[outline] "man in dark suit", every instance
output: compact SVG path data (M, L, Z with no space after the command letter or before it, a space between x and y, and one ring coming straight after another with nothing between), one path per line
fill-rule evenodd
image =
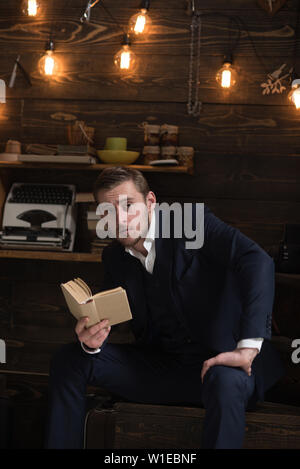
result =
M137 341L132 344L112 344L107 341L111 329L106 319L89 328L87 318L80 319L76 326L78 342L62 347L54 357L51 364L49 394L49 411L46 448L82 448L86 410L85 393L87 384L98 385L127 400L141 403L198 405L206 408L202 448L242 448L245 426L245 410L257 401L264 399L264 392L282 376L283 370L279 357L270 344L272 311L274 296L274 263L266 252L239 231L221 221L205 205L204 216L204 244L198 249L187 249L185 233L179 238L174 235L175 220L171 221L170 236L164 237L161 231L162 222L155 195L140 172L120 167L105 169L97 179L94 190L95 199L100 204L108 203L114 208L116 217L116 240L102 252L106 276L104 289L120 286L126 289L133 317L129 323ZM136 237L132 237L129 227L136 215L129 209L134 203L144 207L150 225ZM196 204L192 204L192 229L198 229Z

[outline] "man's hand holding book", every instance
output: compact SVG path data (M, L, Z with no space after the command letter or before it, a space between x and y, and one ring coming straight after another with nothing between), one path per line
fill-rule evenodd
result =
M96 349L100 348L108 336L110 332L111 328L109 325L109 319L103 319L98 323L88 328L89 317L84 317L77 321L75 331L80 342L85 346L91 349Z

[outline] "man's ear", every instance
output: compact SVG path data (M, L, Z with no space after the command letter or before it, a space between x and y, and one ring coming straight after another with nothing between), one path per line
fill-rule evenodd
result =
M146 197L146 204L149 209L150 209L151 205L154 203L156 203L156 197L154 193L155 192L149 191Z

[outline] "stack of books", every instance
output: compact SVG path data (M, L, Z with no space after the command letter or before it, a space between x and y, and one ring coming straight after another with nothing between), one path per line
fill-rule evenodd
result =
M85 144L87 145L58 145L57 147L57 151L58 155L65 155L80 156L84 156L88 155L93 156L97 156L97 152L95 148L89 144Z
M55 146L39 145L27 145L26 150L26 154L20 154L17 159L22 162L52 163L68 163L91 164L95 164L98 162L96 149L89 144L83 145L59 145Z

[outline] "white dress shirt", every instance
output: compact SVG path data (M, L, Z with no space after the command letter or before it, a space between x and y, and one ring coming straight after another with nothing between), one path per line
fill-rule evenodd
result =
M148 273L152 274L155 261L156 254L155 249L155 214L153 210L152 213L150 225L145 239L143 245L147 251L147 255L145 256L141 253L132 247L126 247L125 250L133 256L139 259L147 271ZM263 342L263 338L250 338L241 340L237 344L237 348L257 348L259 352ZM88 353L97 353L102 349L98 349L95 351L89 351L85 349L83 344L81 344L84 350Z

